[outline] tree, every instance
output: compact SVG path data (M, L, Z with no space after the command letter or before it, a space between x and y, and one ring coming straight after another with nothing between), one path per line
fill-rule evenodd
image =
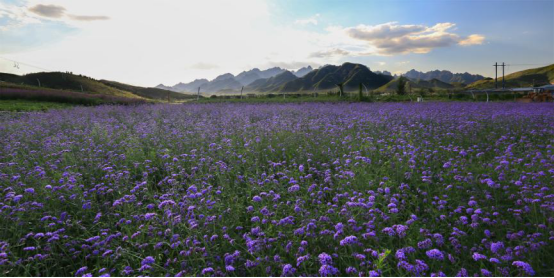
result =
M342 97L343 95L343 87L344 83L337 83L339 84L335 84L339 87L339 96Z
M396 91L398 95L405 95L406 93L406 87L407 79L405 77L401 76L398 78L397 85L397 89Z
M426 97L427 93L426 89L425 88L421 88L419 91L419 96L423 98L424 97Z

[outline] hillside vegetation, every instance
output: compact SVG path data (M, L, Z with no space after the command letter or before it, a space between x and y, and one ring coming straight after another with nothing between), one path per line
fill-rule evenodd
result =
M96 80L86 76L63 72L42 72L40 73L34 73L20 76L6 73L0 73L0 81L3 81L0 86L4 88L23 88L31 90L46 90L51 89L93 94L127 98L159 100L166 100L169 94L170 98L174 100L182 100L193 97L192 96L156 88L149 88L134 86L113 81L103 80Z
M12 74L0 73L0 80L12 83L29 85L34 86L46 87L47 88L73 91L94 94L101 94L122 97L135 98L139 97L130 92L121 90L106 85L91 78L84 76L61 72L42 72L40 73L34 73L21 76Z
M192 95L188 94L179 93L167 90L156 88L150 88L134 86L126 84L113 81L104 80L100 80L100 82L108 86L124 91L130 92L135 95L145 98L149 99L162 100L166 101L169 95L170 100L183 100L197 97Z
M506 87L509 88L526 87L547 85L548 84L554 83L554 64L548 66L537 68L525 70L506 75L505 78ZM475 82L467 86L468 89L478 89L495 88L495 79L484 79ZM501 88L502 86L502 80L501 76L498 80L498 87Z
M360 64L344 63L343 65L339 66L330 65L314 70L302 77L285 83L280 89L281 92L297 92L317 90L327 90L336 88L338 83L343 83L344 88L348 90L357 89L360 83L364 85L369 89L375 89L389 82L393 77L372 72L368 67Z
M456 87L451 84L436 79L428 80L430 81L424 80L419 79L417 80L408 80L407 84L407 88L416 89L430 89L434 90L447 89L451 89ZM392 92L397 90L398 82L398 77L397 79L392 80L386 84L376 89L377 92Z

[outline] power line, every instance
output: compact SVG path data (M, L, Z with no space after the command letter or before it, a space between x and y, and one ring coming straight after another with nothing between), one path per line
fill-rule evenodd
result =
M10 59L3 57L0 56L0 60L1 59L14 63L15 66L16 64L18 69L19 69L19 65L24 65L37 69L44 71L51 71L53 70L46 69L42 67L37 66L23 62Z
M538 66L542 65L544 66L554 64L554 63L547 63L543 64L506 64L506 66L534 66L532 65Z

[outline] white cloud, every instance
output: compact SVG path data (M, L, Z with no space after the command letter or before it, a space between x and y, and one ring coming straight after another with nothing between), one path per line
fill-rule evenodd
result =
M318 25L318 19L320 16L320 14L315 14L315 15L308 18L303 19L299 19L295 21L295 24L302 25L307 25L309 24Z
M31 12L44 17L49 18L61 18L65 13L65 8L61 6L55 5L49 5L40 4L33 6L28 9Z
M484 36L476 34L474 34L467 37L467 38L460 41L459 44L462 45L478 45L483 43L485 38Z
M206 70L216 69L220 67L219 66L215 64L200 62L199 62L190 66L191 69Z
M67 15L70 19L80 21L93 21L102 20L106 20L111 19L107 16L104 16L100 15L100 16L82 15L75 15L69 14Z
M80 21L87 21L108 20L109 18L108 16L100 15L78 15L66 13L66 8L63 6L51 4L36 4L36 5L28 7L28 11L43 18L54 20L62 20L66 19Z
M29 15L29 13L25 7L22 7L5 4L0 1L0 19L4 19L3 25L0 25L0 31L6 31L15 29L26 25L40 22L40 20L34 17Z
M342 49L336 48L334 49L327 50L315 52L311 54L310 53L310 57L320 58L337 57L343 56L347 56L351 55L351 52Z
M452 23L439 23L432 26L418 25L401 25L396 22L389 22L387 23L372 26L364 25L359 25L355 27L344 28L344 32L353 38L365 42L376 50L373 54L384 55L388 55L412 53L427 53L436 48L453 46L457 44L464 45L480 44L484 41L484 37L480 35L470 35L466 39L450 31L456 25Z

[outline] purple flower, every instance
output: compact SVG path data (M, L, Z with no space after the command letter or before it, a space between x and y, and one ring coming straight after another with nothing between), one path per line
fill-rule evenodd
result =
M427 249L431 247L432 246L432 242L429 238L422 241L418 242L417 246L418 246L419 249Z
M156 216L158 214L154 213L146 213L144 216L146 220L150 220Z
M396 232L400 238L401 238L405 237L406 233L407 229L408 231L408 226L402 225L394 225L393 227L395 228Z
M294 185L288 188L288 192L291 193L295 192L300 190L300 187L297 183L296 185Z
M150 265L154 263L155 261L155 259L151 256L147 256L149 257L144 258L141 263L142 266L146 265Z
M444 256L442 252L440 250L436 249L433 249L426 251L426 255L430 258L436 260L444 260Z
M282 269L282 276L294 276L296 269L290 264L285 264Z
M261 202L262 200L262 198L257 195L255 196L254 196L252 200L255 202Z
M535 271L534 270L531 266L531 265L525 262L521 261L515 261L511 264L514 266L518 267L518 268L523 270L526 274L530 276L534 276L535 275Z
M298 257L297 260L297 267L305 261L309 259L310 255L308 253L307 255Z
M206 275L207 274L215 272L213 271L215 270L211 267L206 267L208 268L204 268L201 272L202 275Z
M82 276L84 273L85 272L89 269L87 268L89 267L85 266L80 268L76 271L75 275L76 277L78 276Z
M465 268L461 268L459 272L456 275L456 277L468 277L468 273L466 269Z
M23 191L26 193L30 194L34 194L35 192L36 191L32 188L27 188Z
M352 266L348 267L347 266L346 273L348 274L352 274L358 271L357 270L355 267L350 267Z
M340 245L343 246L356 244L358 241L357 237L355 236L347 236L347 237L340 241Z
M319 262L323 265L328 265L332 264L332 257L326 253L322 253L318 256Z
M319 274L324 277L333 276L337 274L338 273L338 269L332 266L328 265L322 265L319 270Z
M504 245L503 242L493 242L490 247L491 251L496 254L498 254L504 249Z
M492 276L492 272L488 271L490 270L485 269L481 269L481 273L483 277L484 276L487 277Z
M488 258L484 255L480 254L476 252L474 252L472 256L472 258L476 261L482 260L486 260Z
M374 270L370 270L368 274L369 277L379 277L380 275L380 273L379 272Z

